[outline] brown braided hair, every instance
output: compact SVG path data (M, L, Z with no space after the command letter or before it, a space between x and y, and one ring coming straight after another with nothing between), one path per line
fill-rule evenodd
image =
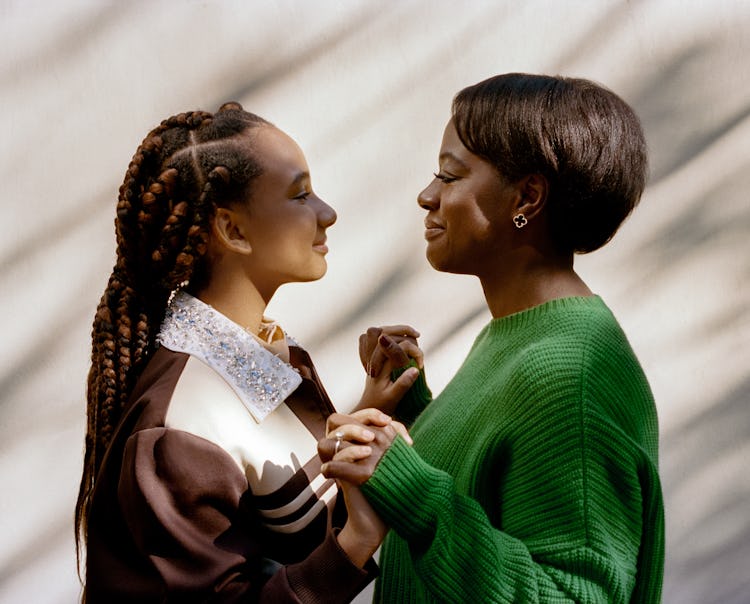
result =
M258 116L247 112L237 103L226 103L214 114L202 111L183 113L166 119L148 134L132 158L119 191L116 219L117 260L95 315L92 331L92 353L87 392L87 422L83 471L75 513L76 546L80 566L80 540L88 541L87 525L92 491L106 451L123 414L136 381L155 348L155 339L171 293L184 285L191 291L198 291L210 276L207 252L209 224L216 208L244 202L249 198L253 181L262 173L262 167L254 154L248 130L270 124Z

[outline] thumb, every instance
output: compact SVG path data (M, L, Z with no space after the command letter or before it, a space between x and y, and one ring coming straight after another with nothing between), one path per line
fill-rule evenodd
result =
M418 378L420 373L418 368L414 367L410 367L400 375L392 385L391 388L392 393L399 399L408 391Z

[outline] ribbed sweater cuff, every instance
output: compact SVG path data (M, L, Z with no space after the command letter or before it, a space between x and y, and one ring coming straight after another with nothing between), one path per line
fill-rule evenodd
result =
M365 495L382 518L403 537L407 539L420 535L429 530L434 523L433 505L439 502L449 492L451 479L447 474L429 465L398 435L388 450L378 464L374 473L362 487Z

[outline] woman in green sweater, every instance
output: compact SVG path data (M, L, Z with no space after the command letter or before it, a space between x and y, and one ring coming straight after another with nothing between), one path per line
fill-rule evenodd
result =
M507 73L459 91L443 138L437 175L417 199L426 214L427 259L439 271L477 275L493 318L478 335L464 363L442 393L433 400L422 378L400 404L395 414L411 425L412 444L372 427L375 439L364 442L361 425L346 416L334 415L328 421L329 437L319 442L324 475L358 484L391 531L383 546L376 600L384 602L659 602L664 552L663 505L657 466L658 418L649 385L624 333L602 299L594 295L573 269L574 254L592 252L607 243L640 199L647 173L646 147L639 120L630 107L613 93L587 80ZM392 340L372 330L362 339L363 357L376 364Z

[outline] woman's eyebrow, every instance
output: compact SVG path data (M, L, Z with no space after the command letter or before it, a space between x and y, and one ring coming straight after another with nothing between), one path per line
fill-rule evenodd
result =
M447 151L439 154L439 161L450 160L457 163L463 167L467 167L466 164L455 155L451 152Z

